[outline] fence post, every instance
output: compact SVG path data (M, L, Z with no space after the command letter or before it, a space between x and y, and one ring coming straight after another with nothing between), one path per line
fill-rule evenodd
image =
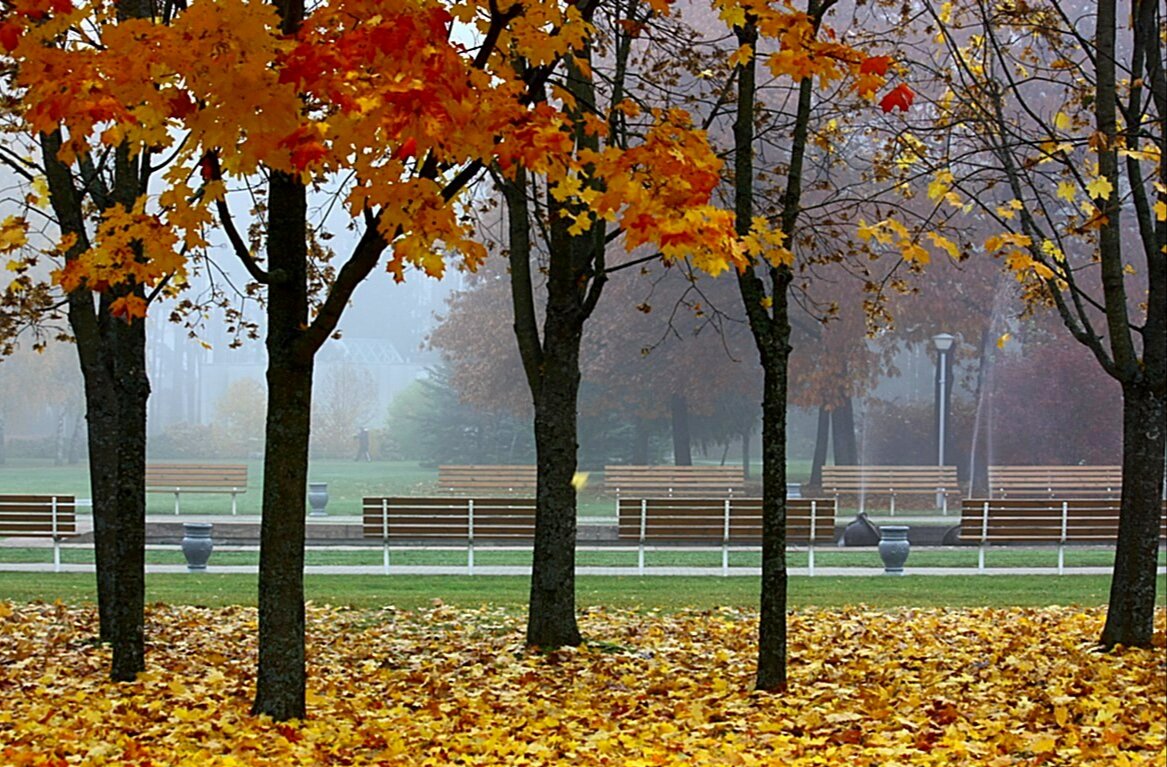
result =
M388 519L388 498L381 498L382 524L383 552L383 568L386 575L390 572L389 528Z
M808 576L814 576L815 562L815 541L817 518L817 501L812 499L810 507L810 527L808 547Z
M730 517L731 509L731 502L728 498L724 501L723 524L722 570L723 577L728 576L729 560Z
M51 528L54 550L54 572L60 572L61 565L60 544L59 524L58 517L58 499L55 495L51 497Z
M474 575L474 499L467 499L468 523L468 536L467 559L467 571L469 575Z
M1068 501L1062 501L1062 508L1061 531L1058 549L1058 575L1064 574L1064 557L1065 545L1067 541L1068 523Z
M987 534L990 503L987 499L983 504L982 513L982 537L981 544L978 551L978 572L984 573L985 565L985 554L988 544Z
M640 520L639 545L638 552L638 575L644 575L645 557L646 518L647 514L647 499L641 499Z

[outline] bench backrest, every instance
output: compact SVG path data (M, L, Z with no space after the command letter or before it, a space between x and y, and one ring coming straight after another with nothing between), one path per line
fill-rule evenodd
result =
M363 502L363 537L385 540L437 541L478 541L528 543L534 540L535 500L527 498L510 498L364 497Z
M1064 466L1053 465L1049 466L989 466L990 495L997 497L1092 498L1117 498L1121 495L1122 475L1121 466L1114 465L1092 466L1068 465Z
M247 489L247 465L193 464L147 464L145 482L148 489L204 489L209 488L241 491Z
M739 494L744 490L745 481L741 466L676 466L610 465L605 467L605 487L608 493L626 497L677 496L702 496Z
M643 540L709 544L734 543L759 544L762 538L762 499L688 499L682 498L660 499L639 499L621 498L618 502L618 521L619 539L627 540ZM829 542L834 538L836 504L834 499L787 499L787 539L789 543Z
M510 493L524 491L534 491L536 484L536 467L531 465L439 465L438 485L442 490L450 492L469 492Z
M50 537L76 534L75 497L70 495L13 495L0 495L0 536L21 537Z
M854 493L891 494L935 493L940 489L951 492L959 490L956 466L920 466L864 465L838 466L823 466L822 473L822 490L824 494L850 494Z
M1067 542L1090 543L1113 543L1117 540L1120 506L1118 499L1078 499L1056 500L1018 499L969 499L962 503L961 538L967 542L988 543L995 542L1036 543ZM1160 538L1167 538L1167 501L1164 501L1160 527Z

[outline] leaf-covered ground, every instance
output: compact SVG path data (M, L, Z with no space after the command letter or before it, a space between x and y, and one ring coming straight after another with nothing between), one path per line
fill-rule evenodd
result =
M107 649L94 645L95 611L54 605L0 604L0 765L464 765L880 765L1155 765L1167 764L1167 657L1162 609L1157 616L1156 648L1103 654L1094 650L1103 611L1065 608L945 610L801 610L791 615L791 691L783 696L750 693L755 615L735 610L662 614L590 610L580 622L592 646L542 655L522 651L522 617L494 609L471 611L439 606L416 612L310 608L310 720L282 725L249 716L257 614L250 608L205 609L153 606L148 617L150 671L131 686L106 683Z

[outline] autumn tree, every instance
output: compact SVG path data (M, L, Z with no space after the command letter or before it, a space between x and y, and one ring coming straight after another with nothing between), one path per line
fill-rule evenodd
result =
M886 83L889 57L870 57L837 41L824 29L823 18L834 2L809 0L806 11L777 10L764 3L719 3L721 18L732 30L739 47L730 59L736 80L732 140L732 190L736 232L751 245L751 264L737 273L740 294L763 369L763 478L763 520L761 604L756 685L760 690L782 690L787 684L786 596L788 579L786 557L786 417L791 329L789 288L794 279L794 248L803 204L803 189L814 99L813 81L825 84L852 76L852 90L869 99ZM774 76L791 76L797 83L794 111L784 129L789 137L784 163L783 185L776 203L755 216L759 170L755 164L759 116L757 62L761 58ZM902 84L882 97L883 111L909 108L914 94Z
M280 720L305 714L303 574L304 519L313 370L316 353L333 332L354 290L390 249L387 266L399 279L410 266L439 276L448 260L461 259L473 269L485 254L459 213L458 196L484 167L500 157L530 162L562 148L557 111L529 109L532 97L558 59L587 35L587 25L571 6L467 4L447 6L425 0L345 0L308 9L297 0L270 5L242 0L193 4L168 18L119 19L106 5L76 9L60 1L3 30L3 46L23 59L20 69L31 128L64 136L56 157L84 156L82 143L91 139L112 146L131 139L172 157L158 195L139 190L102 214L95 243L57 276L65 289L98 284L115 291L103 321L138 318L146 312L146 292L164 285L183 270L182 250L206 251L205 229L217 223L251 278L266 290L268 390L259 588L259 667L254 711ZM352 250L328 269L311 261L328 257L309 214L309 191L319 188L338 197L359 231ZM255 245L234 223L229 182L245 187L260 175L267 180ZM58 56L40 44L77 24L92 31ZM482 37L471 49L450 38L455 18L478 29ZM509 64L517 52L532 63L520 78ZM146 155L125 150L140 172ZM141 324L130 320L117 326L139 334Z
M1069 333L1121 387L1123 408L1123 480L1120 526L1108 614L1100 643L1147 646L1151 641L1156 584L1155 577L1167 426L1167 172L1167 75L1164 70L1162 3L1135 0L1122 15L1117 0L1017 3L966 0L930 10L928 21L944 43L938 55L920 50L919 65L933 63L942 80L934 95L938 128L944 132L934 176L971 204L976 214L994 221L996 232L984 241L984 250L1002 259L1023 286L1031 305L1053 307Z
M642 247L668 261L689 256L697 267L715 274L741 262L742 247L734 238L728 215L707 204L721 165L684 111L659 108L641 116L640 107L625 95L627 64L637 28L654 14L650 7L632 3L617 9L610 28L616 51L613 78L596 78L593 40L590 34L563 59L562 78L552 83L551 92L535 93L535 111L555 114L555 131L541 137L556 147L549 155L506 158L498 175L506 204L514 331L534 409L534 429L538 472L536 526L526 643L547 648L581 642L575 614L574 569L577 500L572 482L577 463L577 413L581 372L580 347L585 325L593 314L614 266L609 260L609 243L620 238L626 252ZM538 252L533 221L544 223L545 295L543 312L537 311L534 259ZM570 6L589 30L596 23L597 1ZM533 64L527 56L515 55L519 72ZM563 106L553 109L551 97Z
M4 49L6 88L23 101L17 113L19 132L0 154L7 166L34 187L33 200L50 209L59 236L41 253L24 251L9 267L19 275L8 289L5 304L33 324L52 304L26 298L46 295L47 287L35 278L37 257L56 261L55 281L66 291L67 316L84 378L101 638L113 644L111 675L115 680L132 680L144 667L144 599L146 402L150 392L146 372L144 323L127 321L161 293L166 282L144 276L135 266L148 259L167 264L164 271L172 277L178 248L173 237L156 236L140 225L138 205L166 160L156 149L156 135L123 127L129 110L105 98L99 75L91 68L96 49L79 25L92 13L105 33L121 37L131 57L140 44L122 33L138 24L166 23L177 6L133 1L78 9L68 0L9 3L0 29L0 45ZM136 89L153 87L151 73L129 67L117 76L134 80ZM100 259L104 270L87 271L82 264ZM26 218L9 222L9 228L30 226ZM99 124L123 123L99 133ZM27 245L10 238L7 245Z

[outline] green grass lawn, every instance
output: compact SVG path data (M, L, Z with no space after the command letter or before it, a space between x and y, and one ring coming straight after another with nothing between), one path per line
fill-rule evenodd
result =
M1090 606L1106 604L1110 580L1108 576L969 576L889 577L793 577L789 585L790 607L837 607L863 604L874 608L1077 605ZM407 609L430 605L436 598L454 606L477 607L488 604L520 611L526 607L530 581L524 577L310 575L306 577L306 598L317 603L369 608L392 606ZM580 609L595 605L652 610L713 609L722 606L755 607L758 601L757 578L581 576L577 578L577 604ZM180 573L147 575L147 600L153 602L210 606L255 605L255 574ZM76 604L94 601L94 577L90 574L0 573L0 599L22 602L38 600ZM1160 602L1167 588L1167 578L1157 579Z
M344 549L309 549L306 554L307 565L373 566L382 564L382 549L369 547ZM986 562L987 567L1056 567L1056 549L998 548L987 551ZM693 551L663 549L646 552L646 566L721 567L720 550ZM909 567L977 567L977 549L917 549L910 554ZM465 550L412 549L393 549L390 561L396 565L460 566L466 563ZM841 550L832 547L816 550L816 567L879 567L881 562L874 549ZM582 550L577 553L577 563L583 566L636 566L637 553L629 550ZM481 565L526 565L530 563L530 552L480 548L475 551L475 563ZM1113 551L1108 549L1067 549L1065 561L1066 567L1109 566L1113 565ZM14 548L0 547L0 563L45 563L53 561L51 549L44 547ZM219 550L212 555L211 565L257 565L259 552L252 550ZM146 561L151 564L183 564L185 560L179 550L150 548ZM62 561L71 564L92 564L92 548L67 547L62 550ZM730 551L730 564L735 567L760 566L760 554L748 551ZM787 555L791 567L807 567L808 557L806 551L792 551ZM1167 550L1159 553L1159 564L1167 564Z

